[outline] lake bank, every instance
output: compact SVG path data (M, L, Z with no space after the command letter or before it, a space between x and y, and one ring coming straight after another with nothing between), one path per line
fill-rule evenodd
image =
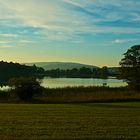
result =
M140 101L140 93L126 87L117 88L101 87L68 87L66 88L57 88L53 89L49 88L45 88L43 89L43 93L40 95L35 95L31 101L25 102L21 101L13 90L11 91L6 91L8 92L2 91L0 93L0 103L36 103L41 104L41 103L45 104L52 103L84 103L107 102L119 102L136 101Z
M91 102L108 102L133 101L140 101L140 93L126 87L113 88L107 87L69 87L65 88L57 88L53 89L49 88L45 88L44 91L43 95L37 98L47 103L76 103L85 102L86 103Z

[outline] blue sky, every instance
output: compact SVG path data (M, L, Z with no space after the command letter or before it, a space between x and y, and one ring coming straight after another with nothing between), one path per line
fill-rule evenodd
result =
M77 62L101 66L107 65L108 66L118 66L119 61L123 57L122 55L127 49L133 45L140 43L140 0L23 0L0 0L0 60L8 61L21 62L19 63L28 62L48 62L52 61Z

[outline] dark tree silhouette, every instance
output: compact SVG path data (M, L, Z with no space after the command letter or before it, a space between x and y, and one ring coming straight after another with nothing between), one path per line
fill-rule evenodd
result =
M35 65L31 66L22 65L18 63L12 63L14 62L7 63L9 62L0 61L0 78L1 82L4 81L6 81L10 78L24 76L32 76L44 74L44 72L45 72L43 68L37 67Z
M101 76L105 78L107 78L109 76L109 72L107 66L103 66L101 70Z
M46 70L45 73L46 76L55 77L61 77L76 78L95 78L93 77L100 78L107 78L109 76L115 76L119 73L117 73L118 68L112 68L112 71L109 71L109 68L105 66L102 68L92 68L94 69L83 67L78 69L76 68L65 70L58 69Z
M124 58L121 60L120 65L121 65L120 72L122 78L126 79L127 82L129 86L130 86L138 90L140 90L140 45L134 45L136 46L132 46L130 49L129 48L125 54L124 52Z
M35 77L31 77L25 78L26 77L22 77L18 78L14 78L10 79L8 83L9 83L9 85L15 88L15 91L20 99L26 101L28 101L32 99L33 95L34 95L38 94L37 95L42 93L42 86L41 88L40 83L38 80L37 81Z

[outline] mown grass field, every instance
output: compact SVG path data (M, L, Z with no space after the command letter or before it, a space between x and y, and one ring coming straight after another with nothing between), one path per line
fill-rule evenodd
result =
M3 140L29 139L62 139L104 139L112 139L116 138L121 139L140 139L140 103L136 102L132 102L130 103L94 103L72 104L0 104L0 139Z

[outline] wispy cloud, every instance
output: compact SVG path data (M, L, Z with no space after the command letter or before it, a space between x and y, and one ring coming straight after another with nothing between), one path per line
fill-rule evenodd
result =
M0 44L7 44L12 42L10 41L1 41L0 39Z
M37 49L33 49L37 54L43 50L44 56L40 55L41 58L46 57L45 50L49 53L47 54L52 56L56 46L62 46L63 50L56 51L57 53L61 52L66 58L68 53L67 49L69 47L69 49L76 46L85 46L81 55L87 52L90 53L92 52L94 47L100 52L99 48L101 47L103 49L109 45L104 43L108 43L113 48L114 44L122 46L125 44L129 45L138 43L140 36L140 0L76 0L25 0L27 1L19 0L0 0L0 35L2 48L5 48L2 46L17 46L17 53L20 46L27 46L30 42L30 50L33 46ZM63 55L59 54L58 58ZM79 54L76 54L76 58ZM11 41L9 43L6 41ZM97 48L96 46L101 46ZM89 55L85 56L88 57Z
M34 43L34 41L28 40L21 40L18 42L27 44L30 43Z
M121 43L124 43L128 41L129 40L117 39L112 42L114 43L119 43L117 44Z
M12 46L1 46L0 44L0 49L12 48L14 47Z
M73 0L63 0L53 1L49 0L47 1L41 0L43 1L35 0L30 0L26 2L13 0L12 1L8 0L6 0L2 3L7 7L7 9L11 10L15 17L23 20L22 24L26 26L38 27L43 28L45 32L51 31L48 33L50 34L54 34L57 32L61 32L67 34L65 35L71 34L75 34L75 32L91 32L95 33L102 32L115 32L122 33L122 32L126 33L126 30L128 33L133 32L140 32L140 30L135 30L131 25L125 29L123 31L121 25L119 28L116 24L116 27L110 25L110 27L104 28L108 25L107 24L101 25L99 27L98 23L105 22L113 22L119 20L125 21L127 20L131 22L132 21L138 21L139 17L139 10L135 10L140 4L140 2L135 1L135 4L132 0L124 1L126 2L119 0L117 2L113 0L109 0L105 1L101 0L100 1L96 0L94 2L91 0L83 0L79 1Z
M118 44L131 42L139 41L140 40L136 38L134 39L116 39L111 42L113 43L117 43Z
M1 32L0 37L8 37L6 38L13 37L17 37L19 35L15 34L8 34L2 33Z

